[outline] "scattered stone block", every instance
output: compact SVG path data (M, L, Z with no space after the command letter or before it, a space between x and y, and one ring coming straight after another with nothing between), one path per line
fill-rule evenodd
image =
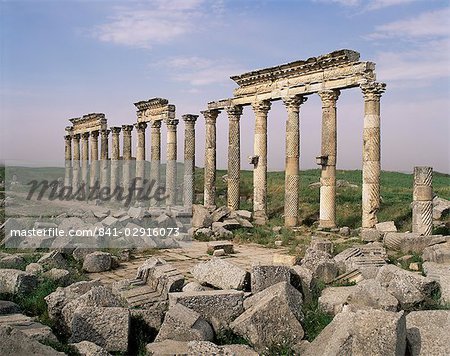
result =
M130 218L138 220L141 219L145 216L145 209L141 207L130 207L127 213Z
M251 220L252 216L252 212L247 210L235 210L234 213L235 214L240 217L247 220Z
M210 227L213 221L212 220L211 215L208 209L202 205L194 204L193 206L192 227L197 228L201 228Z
M222 226L226 229L231 229L240 227L240 224L238 220L236 219L227 219L223 221Z
M257 293L271 286L280 282L290 282L290 269L288 266L274 265L253 265L251 275L251 289L252 293Z
M213 257L221 257L226 255L225 250L221 249L217 250L216 249L213 253Z
M424 249L423 254L423 259L424 261L440 263L450 263L450 242L446 242L446 243L439 244L428 247Z
M207 341L191 341L187 343L188 349L188 355L217 355L250 356L256 356L259 354L249 347L250 346L237 344L235 345L224 345L220 346L216 345L211 342Z
M104 226L112 228L117 226L119 220L118 219L113 217L114 216L108 216L101 221L101 222Z
M431 279L439 283L441 295L441 303L446 304L450 304L450 264L438 264L434 262L424 262L423 265L423 269L426 276Z
M81 356L111 356L111 354L103 348L99 346L94 343L87 341L80 341L82 342L70 344L70 346L74 347Z
M46 268L58 268L65 269L68 267L67 262L64 256L61 252L55 250L47 253L42 256L37 262Z
M214 234L211 228L207 227L205 228L200 228L196 230L195 229L194 236L197 236L202 235L208 238L212 237Z
M222 206L213 211L211 215L212 222L218 222L227 217L230 212L230 210L228 207L224 206Z
M325 252L329 254L333 254L333 244L330 240L318 237L313 237L312 241L311 242L310 247L314 250Z
M276 265L283 265L292 266L296 265L298 261L296 256L281 254L274 254L273 257L273 264Z
M277 240L274 242L275 246L280 247L283 245L283 241L281 240Z
M406 316L406 333L408 349L411 356L428 355L450 355L450 310L427 310L425 311L413 311Z
M169 293L169 305L172 306L179 303L197 312L212 325L215 332L216 333L229 329L229 324L245 311L243 306L244 296L244 292L235 290L212 290L211 291L187 292Z
M195 265L192 270L192 274L196 280L203 284L207 284L222 289L234 289L241 290L245 288L248 283L249 276L248 272L239 267L234 265L231 263L221 259L213 257L211 260Z
M297 289L302 293L305 303L311 302L313 297L312 293L315 286L316 281L314 280L312 272L307 268L299 265L295 265L290 269L291 274L291 278L290 283Z
M207 321L202 318L200 314L180 304L174 304L168 311L165 316L164 322L155 340L157 342L169 339L172 340L182 341L201 340L205 340L209 341L213 340L214 336L213 330Z
M38 263L31 263L27 265L25 269L26 272L34 275L38 275L44 272L44 269L42 265Z
M188 355L189 353L188 342L183 341L169 340L162 340L164 341L150 343L146 345L146 349L147 355L152 356L175 355Z
M235 320L231 323L232 331L250 341L257 351L261 352L274 345L283 343L294 344L300 342L304 335L303 329L300 323L302 316L301 312L302 296L296 289L287 282L281 282L266 289L249 298L247 303L250 307Z
M186 284L182 289L183 292L190 292L201 291L210 290L209 288L201 285L200 283L196 282L190 282Z
M20 270L10 269L0 269L0 293L11 294L25 294L30 292L36 288L38 281L36 276L32 274Z
M350 297L355 290L357 286L346 286L344 287L328 287L323 290L321 295L318 300L319 307L325 312L331 315L336 315L343 311L344 306L348 304Z
M50 327L37 322L33 321L31 317L26 316L22 314L11 314L7 315L0 315L0 327L9 326L19 330L32 339L36 340L40 342L51 341L57 341L56 337L53 333Z
M128 348L128 340L130 320L130 314L128 309L117 307L79 307L74 313L71 327L72 331L72 335L70 339L70 343L77 343L81 341L90 341L102 347L108 351L119 352L127 352Z
M361 232L361 239L366 242L377 242L382 240L382 236L383 236L381 232L375 229L363 229Z
M22 311L20 311L20 307L15 303L10 301L6 301L0 300L0 315L13 314L18 314Z
M433 219L436 220L440 220L444 214L445 215L449 210L450 212L450 201L436 196L433 199Z
M348 227L345 226L339 229L339 234L345 236L350 236L351 232L351 229Z
M24 262L25 261L23 257L19 255L9 255L0 259L0 265L4 268L15 269L19 269L20 267Z
M306 252L305 256L302 261L302 266L306 267L312 271L313 275L317 280L321 280L326 283L332 282L338 274L338 266L329 253L322 251L308 248Z
M414 263L410 263L408 269L409 267L409 270L415 271L419 271L420 269L420 264L417 262L412 262Z
M397 229L395 225L394 221L387 221L385 222L381 222L376 224L375 226L376 230L383 234L390 232L397 232Z
M234 246L232 242L228 241L212 241L207 243L207 253L210 254L214 253L215 250L223 249L224 250L226 254L233 254L234 252Z
M381 286L380 282L374 279L369 279L362 281L355 286L348 299L348 304L352 306L352 308L359 309L379 309L394 312L398 310L399 302L394 296L387 292L387 290Z
M59 285L64 286L68 285L70 281L70 272L67 270L54 268L50 270L44 273L43 272L43 276L55 282Z
M233 234L232 232L224 227L223 223L219 222L215 222L217 223L213 223L212 229L212 233L216 238L221 239L228 239L232 238Z
M83 264L83 270L90 273L101 272L107 271L111 269L111 254L104 252L96 251L85 256Z

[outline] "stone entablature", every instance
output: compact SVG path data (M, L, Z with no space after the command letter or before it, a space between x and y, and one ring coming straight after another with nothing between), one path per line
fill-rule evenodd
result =
M162 120L165 121L175 119L175 105L169 103L168 99L158 98L153 98L146 101L140 101L134 104L137 108L137 122L145 122L158 121Z
M69 120L72 124L72 128L71 133L74 134L103 130L107 130L107 119L105 118L105 114L101 113L90 113L78 118L73 118Z
M375 69L375 63L367 61L363 62L359 61L360 54L356 51L346 50L339 50L328 54L277 66L254 71L231 77L239 86L233 91L234 97L208 103L208 109L222 109L234 105L249 105L254 101L268 100L275 101L289 96L310 94L325 90L341 89L357 87L366 82L372 82L376 80Z

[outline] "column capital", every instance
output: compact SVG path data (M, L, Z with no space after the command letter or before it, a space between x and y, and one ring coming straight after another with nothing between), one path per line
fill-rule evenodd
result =
M179 120L177 119L170 119L166 121L166 125L168 129L170 129L175 130L179 122Z
M147 127L147 123L143 122L139 122L134 124L135 127L137 132L140 133L145 133L145 131Z
M241 115L242 115L243 109L241 105L234 105L226 108L227 113L230 120L239 120Z
M221 111L216 109L213 109L209 110L201 111L201 113L205 118L207 124L215 124L217 118L220 112Z
M90 132L83 132L81 135L82 138L86 140L89 138L90 134Z
M79 141L81 137L82 136L78 133L73 135L73 139L76 141Z
M69 135L64 135L65 141L69 143L70 143L72 139L72 135L68 134Z
M184 114L183 116L182 114L182 119L187 123L191 123L195 124L196 121L199 116L200 115L188 114Z
M71 134L73 130L73 127L71 126L67 126L66 125L65 130L68 134Z
M99 130L95 130L90 132L91 137L93 140L97 140L99 136Z
M306 96L300 95L295 95L293 96L281 98L284 104L288 110L298 110L300 105L307 101L308 98Z
M386 85L385 83L373 82L367 82L360 85L362 91L364 96L364 99L367 101L379 100L382 94L386 89Z
M101 128L100 133L102 137L106 137L106 139L111 131L112 130L107 129L102 129Z
M340 91L336 89L336 90L329 89L331 90L323 90L318 92L318 94L320 97L322 101L322 105L323 104L326 106L334 105L338 99L339 95L340 95Z
M122 125L122 129L123 133L127 135L131 135L131 133L133 129L133 125Z
M162 120L153 120L151 123L151 128L153 128L160 129L162 124Z
M271 102L268 100L263 100L255 102L254 102L251 104L255 114L262 114L266 115L270 109L271 105Z
M121 131L122 128L120 127L111 127L111 130L110 128L112 135L119 135Z

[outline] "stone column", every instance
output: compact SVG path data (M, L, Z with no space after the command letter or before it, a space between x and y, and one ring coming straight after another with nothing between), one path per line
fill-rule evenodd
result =
M220 111L218 110L207 110L201 112L206 121L205 147L204 180L204 206L209 207L215 206L216 180L216 120Z
M147 123L143 122L139 122L134 125L136 129L137 133L136 159L136 178L139 178L136 183L136 189L142 189L144 185L143 181L145 178L145 131L147 127Z
M123 161L122 160L123 168L123 184L124 190L128 190L130 186L130 179L131 161L132 157L131 144L131 133L133 129L133 125L122 125L123 139L123 155L122 153Z
M100 130L101 138L100 164L100 185L102 189L109 187L109 178L110 176L109 169L108 150L109 152L108 141L108 137L111 130L105 129Z
M99 177L98 156L99 158L98 151L98 142L99 132L100 131L96 130L95 131L91 131L91 143L90 158L91 162L90 169L90 186L91 188L99 181Z
M111 163L111 191L114 192L116 188L120 185L119 182L120 173L119 172L120 148L119 138L121 127L111 127L112 138Z
M271 105L270 101L264 100L252 104L252 107L255 113L255 126L254 149L254 153L257 158L253 174L253 186L254 184L253 202L254 222L257 224L262 225L267 222L267 115Z
M177 199L177 126L180 120L176 119L170 119L166 122L167 128L167 152L166 175L166 194L168 197L166 200L166 205L171 206L176 205Z
M194 202L195 194L195 123L198 117L198 115L187 114L182 116L182 118L185 122L184 155L184 195L183 197L184 207L189 210L191 209Z
M374 228L377 221L377 215L380 205L380 173L381 169L380 160L380 99L382 94L385 90L386 84L374 82L361 84L361 88L364 96L364 120L363 143L363 173L362 196L362 228Z
M67 130L68 134L64 136L65 142L65 175L64 186L67 187L71 186L72 170L72 135L70 134L70 130Z
M227 207L233 210L238 210L240 205L240 118L242 114L242 106L231 106L227 108L227 112L229 121L228 159L227 186Z
M336 227L336 171L337 149L337 129L336 102L340 94L339 90L325 90L318 93L322 101L322 128L321 151L320 206L319 221L319 227L326 228L331 228Z
M156 121L152 121L151 126L151 149L150 166L151 164L150 171L150 181L154 183L154 187L158 188L160 184L160 172L161 150L161 119ZM152 206L157 206L160 202L154 199L151 199L150 204Z
M299 164L300 130L299 109L300 105L308 99L303 96L297 95L295 96L283 98L283 102L287 109L286 134L285 182L285 204L284 208L285 224L286 227L292 227L297 226L298 222L299 200Z
M74 134L73 137L73 169L72 184L73 192L76 192L78 188L80 183L79 178L80 180L80 141L81 135L79 134Z
M412 232L427 236L428 235L432 235L433 225L433 194L432 183L433 167L414 167L414 182L413 193L412 216Z
M81 176L82 184L84 185L84 189L87 193L88 192L89 184L88 178L89 174L89 138L90 134L89 132L85 132L81 134L82 142L82 150L81 171Z

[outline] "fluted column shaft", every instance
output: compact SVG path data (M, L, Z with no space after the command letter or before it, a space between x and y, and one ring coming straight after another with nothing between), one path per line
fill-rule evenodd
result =
M382 83L371 82L360 85L364 96L364 120L363 143L363 173L362 196L362 228L373 228L378 221L376 216L380 206L380 173L381 169L380 160L380 98L385 89L386 84Z
M99 178L99 174L98 159L99 155L98 148L98 143L99 131L97 130L91 132L91 144L90 157L91 161L90 170L90 187L93 187L98 180Z
M80 168L80 134L74 134L73 137L73 167L72 184L73 192L77 190L79 186Z
M337 149L337 126L336 103L340 93L339 90L325 90L318 93L322 101L322 129L321 156L325 158L321 168L320 189L320 200L319 227L328 228L336 227L336 171Z
M187 114L182 116L182 117L185 122L184 149L184 192L183 201L185 209L191 209L194 201L195 195L195 123L198 117L198 115Z
M255 223L261 225L267 223L267 115L271 105L270 101L263 100L252 104L252 107L255 113L255 125L254 148L254 154L259 158L254 168L253 177L254 190L253 199L253 203L254 219Z
M305 102L308 98L298 95L296 96L283 98L283 102L287 110L286 133L286 147L285 170L285 203L284 207L285 225L287 227L292 227L297 226L298 222L299 200L299 175L300 131L299 109L301 104Z
M144 122L140 122L135 124L135 126L137 133L136 159L136 178L140 178L136 182L136 188L143 188L144 184L143 181L145 178L145 131L148 125Z
M412 232L427 236L432 235L433 225L433 191L432 187L433 167L414 167L414 180L413 193L412 216Z
M111 147L111 190L114 191L119 185L119 167L120 151L119 134L120 136L121 127L111 127L112 138Z
M239 209L240 203L240 118L242 114L242 106L232 106L227 108L227 112L229 121L228 159L227 186L227 204L228 208L235 210Z
M109 168L108 153L109 149L108 144L108 137L111 130L105 129L100 130L101 139L100 162L100 184L101 188L109 187L109 179L110 175Z
M81 134L82 142L82 157L81 176L82 182L85 186L86 191L87 189L89 184L88 179L89 171L88 173L89 159L89 138L90 134L89 132L85 132Z
M166 177L166 195L169 195L165 203L170 206L176 205L177 197L177 185L176 187L177 176L177 127L179 120L177 119L172 119L167 121L167 154Z
M71 175L72 167L72 136L69 132L68 134L64 136L65 142L65 173L64 186L68 187L71 185L71 181L72 173Z
M123 167L123 180L122 178L124 190L127 190L130 186L131 161L132 157L131 142L131 133L133 129L133 125L122 125L123 141L123 153L122 155L123 159L122 163Z
M204 183L204 206L209 207L215 206L216 180L216 120L220 111L218 110L209 110L205 111L201 111L206 120L205 151Z
M150 158L151 162L150 173L150 179L154 184L155 187L159 187L160 183L160 172L161 150L161 120L151 122L151 156ZM155 206L160 203L153 199L149 202L151 206Z

